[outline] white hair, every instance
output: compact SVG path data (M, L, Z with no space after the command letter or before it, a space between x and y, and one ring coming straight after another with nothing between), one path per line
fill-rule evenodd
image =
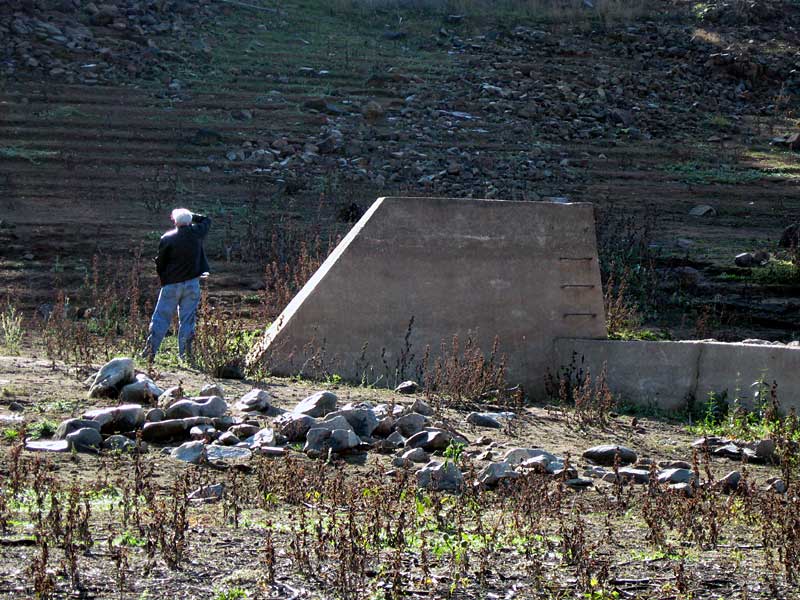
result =
M175 208L171 214L171 218L177 227L184 226L191 224L192 220L192 213L188 210L184 208Z

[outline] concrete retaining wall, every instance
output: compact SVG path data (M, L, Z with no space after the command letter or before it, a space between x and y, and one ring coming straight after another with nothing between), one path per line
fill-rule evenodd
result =
M268 330L264 339L249 357L249 364L264 363L273 373L319 375L319 368L351 380L392 385L397 365L406 363L406 377L415 377L414 369L429 345L435 360L443 343L449 348L455 334L463 344L469 335L487 353L497 335L501 352L507 355L507 382L523 383L534 393L542 393L544 374L553 363L553 340L558 337L605 338L606 332L595 237L594 214L592 205L433 198L382 198L377 200ZM407 338L409 321L413 316L414 323Z
M778 385L778 398L784 411L793 407L800 413L800 348L784 346L736 343L706 342L654 342L566 339L560 339L555 342L557 365L569 365L573 359L596 375L606 366L609 386L614 394L629 402L645 405L653 405L665 410L680 410L686 406L687 398L693 397L699 403L705 402L710 392L726 392L729 400L738 397L746 407L752 401L753 393L752 384L763 378L770 383L776 381Z

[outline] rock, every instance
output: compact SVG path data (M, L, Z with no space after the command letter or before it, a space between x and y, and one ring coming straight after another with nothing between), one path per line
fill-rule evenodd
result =
M414 381L409 380L401 383L394 389L395 393L404 394L413 394L419 390L419 384Z
M136 381L124 386L121 391L119 398L121 403L134 403L150 405L157 404L159 398L164 392L151 380L145 377L139 376Z
M502 424L499 419L510 419L514 417L513 413L504 412L502 413L486 413L472 412L467 417L467 422L479 427L494 428L498 429L502 428Z
M584 489L593 486L594 482L590 479L581 478L577 477L573 477L564 481L564 485L571 488L576 489Z
M212 419L205 417L195 417L183 419L171 419L155 422L145 423L142 432L142 439L148 442L163 442L176 439L185 439L188 435L192 427L199 425L213 425Z
M253 449L254 452L262 456L273 457L285 457L288 451L287 448L282 447L268 446L260 446Z
M365 119L372 122L379 120L384 116L385 111L382 105L376 101L372 100L362 106L361 112Z
M328 443L331 450L339 453L357 448L362 443L359 437L353 430L346 430L338 429L332 431Z
M758 253L746 252L736 255L734 260L735 264L740 267L747 268L759 267L765 265L769 260L771 256L767 253Z
M309 430L306 436L306 442L302 451L308 454L320 454L324 448L324 444L331 436L332 430L316 427Z
M136 451L137 447L136 442L123 435L111 435L103 441L102 448L112 451L115 451L123 453Z
M233 434L239 438L243 440L253 437L261 430L257 425L253 425L248 423L243 423L236 425L232 426L228 431ZM272 432L272 429L268 429L268 431Z
M286 443L286 437L276 432L271 428L265 428L258 431L251 436L246 438L244 442L248 443L254 450L260 447L275 447L284 446Z
M637 456L633 450L619 445L600 445L588 449L583 453L582 457L595 463L606 466L613 466L618 455L620 464L630 464L636 462Z
M657 475L658 482L662 484L667 483L691 483L695 478L694 472L688 469L680 468L674 468L662 471Z
M391 434L396 425L395 418L391 416L387 416L379 419L377 427L373 431L372 436L384 438Z
M738 471L732 471L716 482L717 487L722 491L727 493L734 492L738 489L741 478L741 473Z
M116 358L106 363L94 377L90 387L89 396L93 398L102 397L116 397L120 388L134 380L134 361L130 358Z
M187 497L188 500L193 501L213 502L222 499L225 491L224 483L214 484L215 485L202 486L190 493Z
M198 396L202 397L206 397L217 396L224 398L224 391L221 385L215 383L211 383L203 386L199 392Z
M252 457L252 452L246 448L215 445L206 446L206 456L208 461L231 461L246 460Z
M156 422L164 420L165 416L164 410L160 408L152 408L146 412L145 419L146 422Z
M411 413L398 418L395 423L395 429L401 433L406 438L410 437L420 432L429 422L428 418L418 413Z
M421 448L414 448L406 451L402 454L400 458L404 461L408 461L412 463L427 464L430 460L430 455L425 451Z
M438 450L443 450L447 448L453 438L452 434L446 430L436 429L429 429L420 432L412 436L406 440L405 445L408 448L421 448L426 451L430 452Z
M236 404L236 408L243 411L254 411L265 412L271 409L271 395L266 391L258 389L253 389L245 394Z
M300 414L288 413L277 418L273 422L274 426L279 430L281 434L287 438L289 442L296 442L304 440L309 430L317 424L317 419L305 414Z
M241 440L234 434L228 431L221 434L217 439L217 443L224 446L234 446L240 443Z
M294 413L307 415L313 417L322 417L336 410L338 399L336 395L327 391L320 391L308 397L298 404L293 411Z
M371 437L378 424L378 420L371 406L358 405L351 407L343 407L341 410L329 413L326 417L326 421L332 417L339 416L343 417L349 424L357 436L362 437Z
M214 396L207 398L201 398L180 400L171 405L166 411L166 419L181 419L195 417L219 417L225 414L228 409L227 403L220 396Z
M507 451L502 459L512 465L517 465L531 459L538 458L536 459L545 458L547 466L548 464L560 460L554 455L541 449L535 448L515 448Z
M64 440L71 433L83 428L94 428L99 432L101 427L99 422L93 420L72 418L64 421L59 425L53 437L56 440Z
M714 449L712 453L715 456L727 458L735 460L739 460L742 456L743 450L735 444L729 443Z
M79 451L88 450L96 450L104 440L97 428L91 427L84 427L66 435L66 440L72 449Z
M192 440L210 442L217 438L218 432L214 426L210 424L199 424L201 425L196 425L190 428L189 432L189 436Z
M98 422L102 432L107 433L132 431L139 428L145 421L145 414L143 408L137 404L128 404L115 407L103 408L91 410L84 413L83 418Z
M694 487L692 484L685 482L668 485L668 488L671 492L689 498L694 496Z
M182 399L184 396L183 390L181 386L173 386L164 391L158 399L158 407L164 410L166 410L178 400Z
M431 407L424 401L418 398L411 406L411 411L422 415L430 417L434 415L435 413L434 409Z
M483 485L490 487L497 485L502 479L518 478L521 474L516 472L511 464L505 460L501 462L493 463L486 466L477 476L477 481Z
M647 484L649 481L650 471L645 469L638 469L630 467L623 467L618 469L618 474L623 481L631 481L637 484Z
M320 428L327 429L328 431L332 431L336 429L353 430L353 429L349 422L342 415L327 415L329 416L322 421L318 421L315 427Z
M191 441L183 444L170 452L170 456L175 459L193 464L199 464L206 461L206 444L201 441Z
M60 452L67 452L70 448L70 443L66 440L26 440L24 448L29 451Z
M698 217L709 216L714 216L718 213L712 206L703 204L705 205L698 205L694 207L689 211L689 215Z
M422 489L445 491L459 491L463 489L464 485L464 478L459 468L452 461L439 462L435 461L431 461L416 473L417 482L417 486Z
M398 448L405 446L406 438L396 431L391 434L383 441L392 446Z
M778 494L782 494L786 493L787 489L785 482L781 479L777 477L774 477L767 480L766 491L772 491Z
M559 461L554 461L549 457L545 455L541 455L522 460L521 462L512 461L512 464L518 464L521 469L532 470L539 473L545 473L552 474L550 465L558 466L558 468L563 468L563 463ZM487 454L491 454L489 451Z
M675 460L669 461L660 462L658 466L665 469L692 469L691 463L681 460Z
M753 449L757 457L767 460L773 460L775 456L776 445L774 439L762 439L755 443Z

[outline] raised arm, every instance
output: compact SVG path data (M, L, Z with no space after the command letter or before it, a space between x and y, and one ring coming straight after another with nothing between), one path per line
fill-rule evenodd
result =
M192 213L192 229L197 232L200 236L204 238L208 232L210 228L211 224L211 219L208 217L203 215Z

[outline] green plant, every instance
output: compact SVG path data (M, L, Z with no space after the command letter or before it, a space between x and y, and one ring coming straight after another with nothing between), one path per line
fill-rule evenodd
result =
M758 283L766 285L784 285L797 284L800 280L800 269L797 263L793 260L772 260L762 267L757 267L752 270L753 279Z
M36 422L27 429L33 439L47 438L52 436L56 431L58 425L51 420L45 419L44 420Z
M463 453L464 448L465 444L451 439L446 449L443 451L443 455L446 461L451 461L454 463L458 463Z
M17 428L11 427L7 427L2 430L2 436L4 441L11 443L18 441L20 437L20 432Z
M2 334L2 344L6 351L15 355L19 353L21 341L23 336L23 329L22 316L12 304L8 303L4 311L0 315L0 334Z
M223 591L219 591L214 595L214 600L239 600L246 599L247 595L246 591L241 588L231 588Z
M113 539L113 545L118 546L143 547L147 544L145 538L140 537L129 531L125 531Z

